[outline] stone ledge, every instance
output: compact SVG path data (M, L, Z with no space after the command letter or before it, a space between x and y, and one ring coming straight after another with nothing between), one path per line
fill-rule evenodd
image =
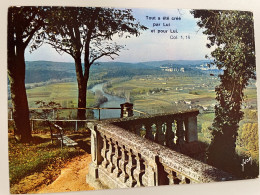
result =
M157 118L161 120L166 119L175 118L173 119L183 118L184 116L187 117L197 116L199 114L199 110L195 109L191 110L183 111L164 113L152 115L146 114L148 115L140 116L134 116L130 117L113 119L109 119L93 122L93 124L97 124L110 123L117 125L115 124L122 122L134 122L139 123L137 122L142 121L151 120L156 121Z

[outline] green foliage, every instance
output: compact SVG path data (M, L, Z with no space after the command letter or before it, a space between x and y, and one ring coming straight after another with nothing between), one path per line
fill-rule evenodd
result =
M92 7L53 7L51 12L48 16L48 28L46 32L48 36L48 43L52 45L58 52L65 52L75 58L84 50L85 52L85 62L89 63L84 65L86 67L94 63L98 59L104 56L118 55L117 52L123 47L116 44L112 44L106 41L112 40L113 35L118 35L121 37L129 38L131 34L137 36L141 33L138 31L147 29L134 20L136 19L132 16L130 8L125 10L119 9Z
M61 105L60 104L53 101L47 102L40 100L38 101L35 102L35 103L38 107L39 108L43 108L39 111L37 110L32 110L31 112L32 114L36 114L37 117L35 118L48 119L53 118L53 114L52 116L53 110L55 110L58 108L61 108ZM56 112L56 114L58 114L57 111Z
M39 30L45 26L44 19L45 21L45 16L49 9L47 7L25 6L21 6L17 7L13 6L8 9L8 52L8 57L12 57L12 55L16 55L23 50L31 43L31 50L36 50L43 42L44 32ZM16 45L19 51L14 52ZM15 66L15 64L8 64L11 66ZM30 41L33 40L33 42Z
M193 10L192 13L195 18L199 18L198 26L205 29L203 33L207 35L210 42L207 47L217 46L211 55L214 59L213 64L215 64L218 68L223 70L223 74L219 75L220 79L220 84L215 88L216 94L216 99L218 103L215 107L215 117L213 125L214 129L213 134L213 139L209 149L209 162L226 170L229 170L236 161L235 145L239 123L243 116L243 112L241 110L241 105L244 98L244 90L249 83L250 79L255 79L255 69L256 71L255 58L254 31L253 24L253 16L251 12L237 11L196 10Z
M198 95L199 95L199 92L197 91L189 91L189 94Z
M150 89L149 92L149 93L153 93L166 92L166 90L162 88L152 88L154 89Z
M258 123L245 123L242 128L240 132L239 130L239 134L238 137L239 141L246 150L250 153L254 153L258 152L259 148L258 147L259 145L258 140Z
M27 144L17 143L13 138L9 138L9 171L10 177L9 175L11 185L17 182L24 177L31 174L35 172L40 172L46 168L50 164L57 162L57 160L65 160L81 153L74 148L70 148L64 147L61 151L59 142L52 144L49 138L34 136L33 139L33 143Z
M202 132L204 137L207 139L211 139L212 138L212 134L211 129L212 123L209 121L202 123L202 127L201 132Z

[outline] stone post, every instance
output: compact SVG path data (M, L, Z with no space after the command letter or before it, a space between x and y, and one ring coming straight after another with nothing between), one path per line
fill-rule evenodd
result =
M184 135L183 122L185 122L181 119L177 119L177 132L176 130L177 139L176 144L179 146L183 144L184 144L185 140L184 142L185 133Z
M148 122L145 123L146 134L145 137L146 138L150 140L154 141L154 135L152 133L152 123L148 121Z
M120 117L122 118L129 117L133 116L133 104L131 103L127 102L123 104L120 104L121 108L121 115Z
M154 157L149 158L149 160L144 162L145 168L145 173L142 178L143 182L145 186L158 186L158 171L157 162L159 161L159 157L158 156L154 156Z
M103 159L103 158L101 155L101 150L103 147L103 145L102 138L97 130L97 126L92 124L90 125L88 125L91 130L91 153L92 161L89 166L89 175L91 178L91 180L95 180L94 181L98 179L98 167L101 163Z
M168 148L173 148L174 146L174 139L175 135L172 128L172 123L171 121L167 121L166 124L167 127L165 136L166 142L166 146L170 147Z
M155 142L160 144L163 145L164 145L165 137L165 136L162 129L163 128L162 125L163 125L161 121L158 121L156 124L156 129Z

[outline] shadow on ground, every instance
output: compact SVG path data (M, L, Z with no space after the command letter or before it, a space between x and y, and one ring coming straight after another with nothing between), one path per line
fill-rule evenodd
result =
M90 154L91 152L91 142L90 135L91 135L90 131L86 130L78 132L71 133L73 134L67 135L67 136L73 140L78 143L78 147L79 147L85 151L86 152Z

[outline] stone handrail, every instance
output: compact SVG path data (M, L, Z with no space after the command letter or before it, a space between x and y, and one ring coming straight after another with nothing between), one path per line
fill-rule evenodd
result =
M87 182L97 188L102 188L95 185L99 183L110 188L121 188L145 186L152 186L178 184L203 183L218 181L232 180L231 175L194 159L172 150L153 141L140 136L124 129L114 124L117 122L109 120L98 123L92 123L88 125L91 130L91 149L92 161L89 168L89 173L87 177ZM131 121L132 119L127 120Z
M146 138L159 144L164 145L172 149L177 149L181 144L188 143L198 141L197 128L197 116L200 112L197 110L191 110L183 112L168 113L152 115L147 115L136 117L130 117L118 119L114 119L105 121L110 123L141 136Z

